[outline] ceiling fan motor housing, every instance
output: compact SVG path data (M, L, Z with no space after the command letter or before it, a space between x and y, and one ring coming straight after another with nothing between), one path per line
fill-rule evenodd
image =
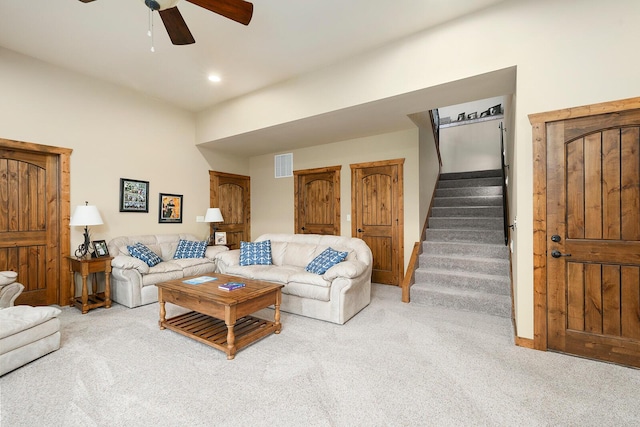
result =
M174 7L178 4L180 0L143 0L146 6L155 11L165 10Z

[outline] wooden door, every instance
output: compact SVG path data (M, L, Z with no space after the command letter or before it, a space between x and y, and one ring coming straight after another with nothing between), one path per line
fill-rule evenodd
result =
M232 249L239 249L241 241L251 241L250 222L250 177L248 176L231 174L222 172L210 171L210 199L211 207L216 207L220 208L224 221L223 223L219 223L211 224L211 233L215 226L219 231L226 232L227 240L227 245Z
M545 250L545 263L547 267L547 348L576 355L640 367L640 109L557 120L546 124L546 196L547 216Z
M68 157L70 150L49 147L28 143L0 139L0 270L11 270L18 273L18 280L25 288L15 304L33 305L68 304L68 282L69 278L66 267L62 264L63 257L69 254L69 244Z
M404 159L393 160L351 165L352 173L352 235L364 240L373 252L373 263L372 282L395 285L399 286L402 281L404 273L403 240L403 167Z
M341 166L294 171L294 181L295 185L294 200L295 233L306 234L340 235L340 172Z

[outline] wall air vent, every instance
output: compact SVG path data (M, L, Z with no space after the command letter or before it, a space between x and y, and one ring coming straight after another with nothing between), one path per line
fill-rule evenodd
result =
M293 177L293 153L286 153L288 154L274 155L275 163L275 178Z

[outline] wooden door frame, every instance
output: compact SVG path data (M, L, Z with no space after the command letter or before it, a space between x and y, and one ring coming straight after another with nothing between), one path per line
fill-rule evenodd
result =
M547 322L547 289L548 285L547 268L547 192L546 188L547 176L547 144L546 131L547 123L564 120L612 113L635 109L640 109L640 97L626 99L535 114L528 115L532 127L533 153L533 243L534 328L533 348L543 351L547 350L548 327Z
M352 216L351 227L351 237L357 237L357 225L355 208L357 203L356 197L356 183L354 177L355 169L389 166L394 165L398 167L398 180L397 185L400 192L398 199L398 219L397 223L398 231L398 244L396 261L398 270L398 282L396 286L401 287L404 280L404 276L405 272L404 267L404 168L405 158L394 159L379 161L351 164L351 212Z
M52 242L48 242L48 250L54 251L57 247L58 263L58 272L57 277L47 277L47 280L51 280L57 283L57 303L61 306L69 305L70 297L70 289L69 285L71 278L66 257L70 255L70 156L73 150L65 148L50 146L27 142L4 139L0 138L0 147L10 150L58 156L58 206L58 223L54 224L58 231L54 235L57 239L56 248L52 247ZM46 209L53 209L50 205Z
M334 204L335 208L333 222L334 220L334 235L340 235L341 231L341 206L340 177L342 166L334 166L330 167L326 167L294 171L294 215L294 234L300 229L298 209L300 193L299 192L300 187L299 182L301 176L315 174L333 172L334 200Z

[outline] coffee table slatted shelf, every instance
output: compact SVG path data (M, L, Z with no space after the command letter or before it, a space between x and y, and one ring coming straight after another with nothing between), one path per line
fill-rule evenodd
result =
M189 312L166 320L164 326L169 329L216 348L222 351L227 351L227 327L224 321L196 312ZM246 316L236 320L234 328L236 350L239 350L261 338L275 332L277 328L274 322L250 316Z

